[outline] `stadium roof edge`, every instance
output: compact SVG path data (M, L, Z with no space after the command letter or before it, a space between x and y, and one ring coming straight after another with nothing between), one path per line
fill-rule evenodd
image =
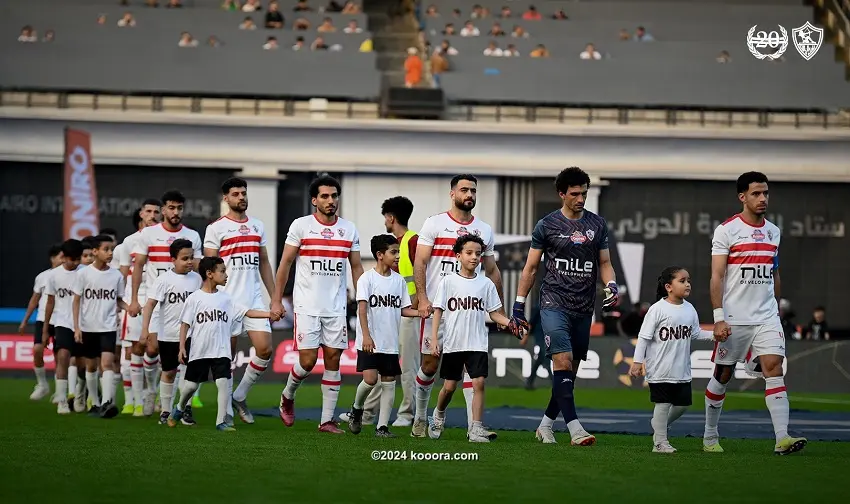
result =
M850 129L803 129L774 127L760 129L695 126L637 125L621 125L514 123L498 123L370 119L311 119L284 117L252 116L126 111L117 112L74 109L47 109L20 107L0 107L0 119L31 119L117 123L187 125L256 128L268 127L301 129L395 131L427 133L437 133L554 136L587 137L635 137L681 139L709 139L797 141L825 141L850 140Z

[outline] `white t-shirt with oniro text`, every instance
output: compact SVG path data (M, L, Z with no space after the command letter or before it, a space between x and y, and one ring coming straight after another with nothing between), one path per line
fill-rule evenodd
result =
M440 287L432 304L434 308L443 310L442 317L442 338L440 343L443 353L449 353L467 351L488 352L489 347L488 342L489 330L486 325L489 314L499 309L502 305L495 284L488 278L479 273L473 278L466 278L458 274L453 274L443 278ZM423 336L430 338L430 333Z
M369 332L375 346L375 353L399 354L399 331L401 320L401 310L412 305L403 277L398 273L391 270L389 275L385 276L380 274L375 269L371 269L362 275L358 281L356 291L356 302L366 301L367 305L366 315ZM355 345L357 350L363 350L363 336L360 321L360 313L358 308Z
M698 315L692 304L686 301L678 305L669 302L665 299L661 299L651 306L646 314L638 337L650 341L646 354L646 380L650 383L682 383L691 381L691 339L711 339L702 337Z
M191 271L186 274L179 274L172 270L157 278L148 298L157 301L159 310L159 326L147 328L150 333L157 333L157 341L179 342L179 334L182 309L190 294L201 288L202 280L198 273Z
M73 290L77 273L82 269L87 267L80 265L75 270L69 270L63 265L52 270L48 276L45 286L45 295L54 296L54 307L49 324L58 327L74 330L73 313L72 315L73 303ZM114 331L116 326L112 326Z
M84 332L96 333L115 332L118 324L117 314L118 306L118 301L124 291L124 281L120 272L107 266L103 271L91 265L81 269L76 276L73 288L74 295L80 296L79 329Z
M204 359L231 358L231 337L240 335L242 331L242 321L248 309L236 305L230 295L223 291L209 293L199 289L188 296L183 307L180 317L180 321L189 325L187 337L191 339L189 361Z

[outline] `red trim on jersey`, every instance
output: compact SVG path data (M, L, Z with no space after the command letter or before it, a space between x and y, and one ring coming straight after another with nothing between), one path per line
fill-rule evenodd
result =
M293 350L298 350L297 318L296 314L293 310ZM294 365L291 371L292 375L296 378L300 380L302 379L294 372Z
M732 253L754 251L760 251L775 252L778 247L775 245L767 243L743 243L730 246L729 252Z
M302 249L299 252L299 256L306 257L338 258L348 258L350 253L349 251L343 251L323 249L310 249L306 250Z
M421 380L418 375L417 377L416 375L416 382L421 385L424 386L428 386L434 383L435 379L435 378L430 379L432 380L427 381Z
M342 385L340 380L332 381L334 380L323 380L325 379L321 380L321 385L336 386Z
M163 262L167 263L168 262L172 262L172 259L169 257L153 256L149 256L148 259L149 262Z
M766 397L772 395L784 392L787 390L785 386L780 386L782 387L778 387L765 390L765 395Z
M450 249L436 249L432 250L432 257L454 257L457 255Z
M236 223L244 224L244 223L248 222L249 218L246 216L244 220L236 220L226 215L221 217L223 218L221 219L226 219Z
M301 240L301 246L313 246L336 247L345 247L350 248L353 243L351 240L339 240L319 238L307 238Z
M261 237L257 235L247 235L243 236L237 236L229 238L222 239L220 246L222 247L236 243L253 243L255 242L259 244Z
M471 220L467 222L460 221L456 219L452 216L450 212L447 211L446 214L451 220L458 224L463 225L469 225L473 223L475 219L475 215L474 217L473 215Z
M125 340L126 335L128 326L128 315L126 311L124 311L122 320L121 333L120 339L121 341Z
M739 214L736 214L723 221L721 225L725 225L730 223L738 218Z
M179 226L177 230L173 231L171 231L165 228L164 223L160 223L159 226L165 231L169 233L175 233L180 232L183 228L184 227L182 223Z
M260 372L264 372L266 369L266 367L263 367L259 366L252 361L249 361L249 365L256 370Z
M713 363L715 362L715 359L717 351L719 344L719 342L715 341L714 344L714 348L711 357L710 361Z
M434 241L434 246L439 245L446 245L453 246L457 240L457 238L453 238L437 237Z
M314 212L312 215L316 220L318 223L324 226L332 226L336 225L339 219L339 217L335 215L335 219L333 223L329 224L324 223L319 220L317 215L318 214Z
M723 394L718 395L706 390L705 395L708 399L715 401L721 401L725 399L725 393Z
M255 253L259 254L260 250L260 247L255 245L240 245L227 250L219 251L219 257L223 258L232 255L242 253Z
M756 228L760 228L764 226L767 220L763 219L761 224L755 224L751 223L744 219L743 215L742 214L738 214L738 218L743 222L749 226Z
M153 246L149 246L148 249L148 254L149 256L151 252L163 252L170 253L170 246L163 246L155 245Z
M426 319L422 318L421 317L420 322L419 341L420 349L421 349L424 337L425 323Z
M730 256L727 260L727 264L773 264L773 256Z

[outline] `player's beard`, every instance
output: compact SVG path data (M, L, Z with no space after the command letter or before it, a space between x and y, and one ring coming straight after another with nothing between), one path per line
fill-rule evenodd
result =
M335 206L330 206L332 207L324 207L326 208L317 207L317 210L321 213L327 217L331 217L335 216L337 210Z
M181 225L182 221L182 216L176 215L171 217L166 218L166 219L171 227L175 227L175 228Z
M462 211L469 212L473 210L475 206L476 202L475 200L459 200L457 199L453 201L456 208Z
M248 205L247 201L243 201L245 202L240 202L234 205L228 205L230 210L234 212L241 213L247 211Z

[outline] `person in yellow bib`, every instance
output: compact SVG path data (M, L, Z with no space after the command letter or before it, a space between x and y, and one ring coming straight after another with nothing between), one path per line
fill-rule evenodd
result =
M400 248L398 271L405 280L412 303L412 308L417 309L418 301L413 276L413 267L418 238L417 233L408 229L409 220L414 210L414 204L405 196L395 196L384 201L381 207L381 212L384 217L386 230L397 238ZM417 329L421 323L419 318L402 317L399 338L399 354L402 369L401 382L403 398L397 412L397 418L393 423L393 427L408 427L412 425L415 405L415 381L421 358ZM379 407L380 391L376 386L364 402L362 424L369 425L374 423ZM342 421L348 422L348 412L339 416Z

